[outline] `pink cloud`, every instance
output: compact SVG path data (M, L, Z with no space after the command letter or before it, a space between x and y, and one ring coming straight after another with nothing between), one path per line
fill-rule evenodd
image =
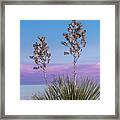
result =
M33 67L36 65L30 64L21 64L21 84L43 84L44 82L43 74L41 70L40 69L38 70L33 70ZM62 65L55 65L57 64L51 65L50 64L47 68L47 76L50 82L51 81L52 81L55 76L58 77L56 76L63 75L67 75L72 76L73 74L73 65L71 62L70 64L64 65L60 64ZM100 69L100 64L93 64L83 65L83 64L81 65L77 64L77 75L78 77L85 76L89 76L97 78L99 81Z

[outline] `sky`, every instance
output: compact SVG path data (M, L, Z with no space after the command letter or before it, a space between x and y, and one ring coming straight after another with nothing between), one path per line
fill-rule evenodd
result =
M23 85L34 85L45 84L45 81L41 69L37 70L33 70L33 67L37 65L35 65L33 60L28 57L33 55L33 45L34 43L39 41L37 36L44 36L49 46L49 50L52 55L51 60L49 65L47 65L47 78L48 82L51 82L54 78L58 76L67 75L71 77L73 76L73 57L72 55L64 56L64 51L68 51L68 48L62 45L61 42L67 40L63 37L63 33L67 33L68 24L70 24L72 20L21 20L20 23L20 84ZM100 50L100 21L98 20L81 20L79 21L83 24L83 28L87 31L86 34L86 42L87 42L86 46L82 51L80 58L78 59L76 68L77 70L77 77L82 77L87 76L92 77L95 81L99 82L100 78Z
M44 76L42 71L40 69L38 70L33 70L33 65L28 64L24 64L24 66L22 63L21 68L21 79L20 84L23 85L32 85L45 84ZM76 80L80 81L82 77L83 78L89 77L89 79L91 79L97 82L99 82L100 78L100 71L99 67L100 68L99 64L91 64L87 65L81 64L83 65L77 65L76 68L77 78L81 78ZM48 82L50 83L56 78L59 76L66 76L64 77L69 76L71 79L73 76L73 66L72 64L66 65L50 65L47 67L47 71L46 73Z
M20 23L20 63L23 64L33 64L34 62L33 60L28 57L31 55L33 55L33 45L34 43L39 41L37 37L40 36L45 36L46 38L46 42L48 43L49 47L49 51L50 51L52 55L52 60L51 58L50 64L66 64L71 63L73 62L73 58L71 55L67 56L64 56L64 51L67 51L67 47L61 45L61 41L66 41L64 37L63 38L63 33L65 33L67 32L68 24L72 23L71 22L71 20L21 20ZM86 47L84 48L78 61L77 64L96 64L100 62L100 21L98 20L78 20L83 24L83 28L87 31L86 35L87 37L86 41L87 41Z

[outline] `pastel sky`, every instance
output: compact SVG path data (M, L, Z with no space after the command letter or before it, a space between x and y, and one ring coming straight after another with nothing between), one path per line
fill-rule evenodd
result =
M64 64L71 63L73 59L71 55L69 56L64 56L63 52L67 50L67 48L61 45L61 41L65 41L64 36L63 38L63 33L68 31L67 30L68 24L71 23L71 20L21 20L20 23L20 60L21 64L28 64L33 63L33 60L29 59L29 56L32 55L33 51L33 46L32 48L33 43L38 42L37 36L45 36L46 38L46 42L48 43L50 50L50 51L52 54L52 58L50 62L52 64ZM80 20L84 27L87 31L87 44L85 48L82 52L81 55L80 59L78 60L78 64L94 64L99 63L100 59L100 21L98 20Z
M52 57L50 63L47 68L47 77L49 81L47 82L51 82L54 78L55 77L61 75L68 75L73 76L73 58L70 54L70 56L64 56L64 51L67 51L67 47L61 45L61 41L65 41L64 36L63 38L63 33L67 32L67 28L69 23L71 23L71 20L21 20L20 23L20 84L23 85L32 85L45 84L42 71L40 70L32 70L35 65L33 60L28 57L33 54L33 44L38 41L38 36L45 36L46 38L46 42L48 43ZM89 76L95 78L95 80L99 82L100 78L100 65L99 67L100 59L100 21L98 20L81 20L80 22L83 24L84 28L87 32L87 40L86 38L87 44L85 48L84 48L78 61L77 62L77 75L78 77L85 76Z
M34 65L32 64L22 64L21 67L21 79L20 84L23 85L32 85L45 84L45 81L43 76L43 72L40 70L34 70L32 69ZM88 77L93 80L97 82L99 82L100 78L100 65L98 64L83 64L81 65L77 65L77 78L85 78ZM49 65L47 69L47 79L49 83L59 76L70 76L72 79L73 73L73 66L72 64L68 64L66 65ZM79 79L80 82L81 79Z

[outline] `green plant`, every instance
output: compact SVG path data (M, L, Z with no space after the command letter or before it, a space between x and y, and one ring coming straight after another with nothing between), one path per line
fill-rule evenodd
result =
M74 60L73 59L74 66L73 64L74 68L73 75L74 80L76 80L76 74L77 76L76 69L76 65L77 61L81 54L82 50L82 48L86 46L86 30L83 29L83 25L79 22L75 21L77 20L72 20L72 21L69 25L68 30L67 28L68 32L69 33L63 33L63 35L66 40L66 42L61 42L61 44L69 48L69 51L64 52L64 55L68 55L70 54L72 55Z
M43 94L44 95L36 94L35 94L31 97L35 100L98 100L100 96L100 85L95 82L94 81L89 79L90 78L87 78L83 80L79 83L77 83L72 79L71 79L68 77L64 78L66 77L59 77L59 78L55 80L49 85L48 86L45 90Z
M45 37L38 37L39 41L39 43L35 42L37 43L33 44L34 51L33 52L33 56L30 56L30 58L34 60L34 61L37 66L32 68L35 69L41 69L42 70L44 74L44 78L46 82L47 85L46 71L47 65L48 64L49 64L51 57L51 53L48 51L49 49L48 45L45 41Z

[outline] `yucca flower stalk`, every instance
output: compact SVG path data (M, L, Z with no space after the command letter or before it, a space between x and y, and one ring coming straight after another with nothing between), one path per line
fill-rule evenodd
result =
M45 41L45 37L38 37L39 41L37 44L37 41L34 45L33 43L34 52L33 50L33 56L30 56L30 58L34 60L34 61L37 66L33 67L33 69L38 69L36 70L41 69L43 71L44 77L46 84L47 84L46 72L47 68L47 63L48 65L51 59L51 52L50 54L48 45Z
M82 48L86 46L86 30L83 29L83 27L82 23L79 22L75 20L71 20L73 21L69 24L67 31L69 32L67 33L63 33L63 35L66 40L65 42L61 42L61 44L67 47L68 47L68 51L66 51L65 50L64 55L70 55L70 53L73 57L73 77L75 82L76 78L76 74L77 76L76 69L76 65L77 61L79 58L81 54L82 50Z

